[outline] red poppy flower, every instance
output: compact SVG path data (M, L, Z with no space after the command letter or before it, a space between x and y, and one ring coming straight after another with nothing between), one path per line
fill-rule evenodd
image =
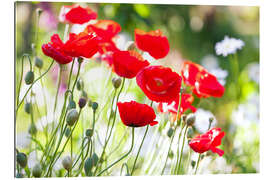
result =
M189 61L185 61L182 67L181 72L185 83L193 88L193 93L197 95L199 97L207 97L211 96L215 97L219 97L223 96L225 89L218 81L216 77L208 72L206 69L199 65L195 63Z
M113 68L116 73L117 74L122 77L128 78L130 79L135 77L140 70L149 65L149 62L143 59L141 55L138 52L134 51L117 51L113 53Z
M210 150L214 153L216 153L220 156L224 155L224 151L216 147L220 145L221 145L222 138L224 137L225 133L226 132L221 132L221 128L212 128L212 129L206 132L205 134L199 135L192 139L191 140L189 143L189 145L194 151L199 153L203 153L209 150Z
M135 41L138 48L149 53L151 56L157 59L159 59L165 57L168 53L170 48L169 43L167 37L163 35L161 31L159 29L154 31L146 32L143 31L139 29L135 29Z
M78 57L82 57L89 58L93 56L98 50L98 40L95 34L91 33L87 34L87 33L82 32L78 34L70 33L68 41L64 44L64 49L65 53L71 55L69 56Z
M85 30L85 31L90 32L95 32L100 38L101 36L103 40L110 40L117 34L121 31L121 27L117 22L110 20L99 20L97 23L88 25Z
M66 64L72 61L72 57L66 54L63 50L64 43L63 43L58 34L55 34L51 36L51 42L42 45L42 50L45 55L50 57L52 58L60 64Z
M69 6L62 6L61 11L60 9L59 21L62 22L66 22L76 24L83 24L91 20L92 19L96 19L97 17L97 13L93 11L88 7L84 8L78 5L73 5Z
M180 93L181 83L182 78L176 73L174 72L169 68L161 66L149 66L140 71L137 75L136 80L138 85L149 99L154 101L161 102L170 102L174 100L178 95Z
M122 121L126 126L133 127L142 127L148 125L148 124L152 126L158 124L158 122L156 121L154 121L156 117L155 113L152 107L149 106L145 104L141 104L134 101L130 101L132 102L123 102L125 103L118 102L117 105L119 109L119 113Z
M106 54L102 54L100 57L101 61L102 61L106 62L109 66L110 67L114 66L113 65L113 53L111 52L107 52Z
M177 114L178 109L179 105L179 99L180 95L178 95L172 102L168 103L159 103L158 108L159 111L164 113L169 112L176 114ZM181 102L180 114L184 113L185 111L189 109L193 112L196 112L197 109L193 106L192 105L194 99L192 95L190 94L183 93L182 95Z
M101 54L106 54L107 52L111 52L120 51L116 46L114 42L112 40L108 41L105 41L105 42L101 40L99 40L98 47L98 52Z

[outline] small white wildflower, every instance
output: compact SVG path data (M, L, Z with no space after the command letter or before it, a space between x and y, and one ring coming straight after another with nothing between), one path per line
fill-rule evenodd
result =
M216 43L215 48L217 56L218 55L223 55L225 57L230 54L233 54L237 52L235 51L242 49L242 48L245 44L242 40L228 37L229 36L225 36L224 40L223 40L220 42Z
M259 84L260 80L260 68L258 63L253 63L249 65L248 68L248 74L250 79L254 81L258 84Z

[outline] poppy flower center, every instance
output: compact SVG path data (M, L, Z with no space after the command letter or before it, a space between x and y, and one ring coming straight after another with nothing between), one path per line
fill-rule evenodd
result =
M155 80L157 86L159 87L163 85L163 83L162 79L157 78L153 80Z

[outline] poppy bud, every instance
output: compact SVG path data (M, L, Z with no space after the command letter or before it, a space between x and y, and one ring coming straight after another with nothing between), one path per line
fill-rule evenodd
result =
M81 97L85 98L87 101L88 97L87 93L83 90L82 89L81 96Z
M196 161L192 160L191 163L192 168L194 168L196 164Z
M168 155L170 159L171 157L171 160L174 156L174 154L172 150L168 153L170 154Z
M84 167L85 174L88 176L91 176L92 174L91 170L93 167L93 161L91 157L88 157L85 162Z
M194 132L192 128L189 128L187 132L187 138L192 138L194 134Z
M93 102L92 101L90 98L88 102L88 107L92 107Z
M88 137L92 137L93 135L93 130L91 129L87 129L85 133L86 136Z
M121 78L114 77L113 79L112 77L112 82L115 89L119 88L121 84L122 80Z
M17 173L16 176L16 178L23 178L25 176L21 173Z
M68 114L67 117L66 121L69 126L73 126L76 121L78 120L79 116L79 115L76 109L71 109Z
M25 168L27 164L27 158L26 154L22 153L18 153L16 157L18 164L23 168Z
M97 102L93 102L92 104L92 108L95 112L96 111L98 107L98 103Z
M82 109L86 104L86 99L84 98L80 98L78 103L80 108Z
M210 127L211 125L214 120L214 119L215 118L211 117L210 116L209 121Z
M134 42L135 41L129 41L126 43L127 51L129 51L136 50L136 46Z
M40 69L42 69L43 65L43 60L40 58L36 56L35 59L35 66Z
M26 113L30 114L32 111L32 104L30 102L26 102L24 106L24 109Z
M70 157L71 156L67 156L62 160L62 164L64 168L68 171L71 169L72 165L72 161Z
M39 16L43 11L41 8L37 8L36 11L36 12Z
M65 131L65 136L68 137L69 137L71 132L70 128L67 128Z
M34 79L34 73L32 71L28 71L24 79L26 84L29 85L33 83Z
M79 90L79 91L83 89L84 89L84 84L82 80L83 79L79 79L76 84L77 90Z
M168 131L167 130L167 135L169 138L173 135L174 131L173 128L170 127Z
M83 61L83 58L81 57L78 58L78 62L80 65Z
M92 156L93 164L95 167L97 164L99 159L96 153L95 152Z
M28 129L28 133L32 135L35 135L37 133L37 129L34 123L31 123Z
M192 114L188 116L186 120L186 122L188 126L192 126L194 123L196 119L196 116L193 114Z
M40 164L37 164L33 167L32 172L33 176L36 177L40 177L42 173L42 169Z
M188 115L184 114L182 116L181 115L182 121L186 123L187 116Z
M76 108L76 104L75 101L71 100L69 100L69 104L68 105L67 110L74 109Z

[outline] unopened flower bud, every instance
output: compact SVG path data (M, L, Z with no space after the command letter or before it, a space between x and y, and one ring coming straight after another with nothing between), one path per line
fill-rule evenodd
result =
M40 17L40 15L43 11L41 8L38 8L37 7L36 12Z
M186 122L188 126L192 126L194 123L196 119L196 116L193 114L192 114L188 116L186 120Z
M93 130L91 129L87 129L85 133L86 136L88 137L92 137L93 135Z
M191 163L192 168L194 168L196 164L196 161L192 160Z
M95 112L96 111L98 107L98 103L97 102L93 102L92 104L92 108Z
M69 100L69 104L68 105L67 110L74 109L76 108L76 104L75 101L71 100Z
M33 83L34 79L34 73L32 71L28 71L24 79L26 84L29 85Z
M79 116L79 115L76 109L71 109L68 113L66 120L66 121L69 126L73 126L76 121L78 120Z
M122 79L117 77L113 77L115 78L112 78L112 81L114 88L117 88L115 89L119 88L122 82Z
M184 114L182 116L181 115L182 121L186 123L187 116L188 115Z
M84 89L84 84L81 78L77 81L76 85L77 89L78 90L80 91Z
M67 156L62 160L62 164L64 168L68 171L71 169L72 165L72 161L70 157L71 156Z
M32 111L32 104L30 102L26 102L24 106L24 109L26 113L30 114Z
M18 172L16 175L16 178L23 178L25 176L23 174Z
M86 99L84 98L80 98L78 104L80 108L83 108L86 104Z
M92 156L93 164L95 167L97 164L99 159L96 153L95 152Z
M78 62L80 65L83 61L83 58L81 57L78 58Z
M20 153L17 154L16 158L19 165L23 168L25 168L27 164L27 158L26 154L20 152Z
M212 124L213 120L214 122L214 117L210 117L209 120L209 124Z
M172 136L174 132L173 128L170 127L168 131L167 130L167 135L169 138L172 137Z
M88 157L85 162L84 165L84 169L85 173L87 176L91 176L92 172L91 174L91 171L93 167L93 161L91 157Z
M71 132L70 128L67 128L65 131L65 136L68 137L70 136Z
M32 172L33 176L36 177L40 177L42 173L42 169L40 164L37 164L33 167Z
M32 135L35 135L37 133L37 129L35 124L33 123L31 123L28 129L28 133Z
M37 68L42 69L43 65L43 60L40 58L36 56L34 60L35 60L35 65Z
M173 159L174 155L173 151L171 149L168 155L170 159Z

